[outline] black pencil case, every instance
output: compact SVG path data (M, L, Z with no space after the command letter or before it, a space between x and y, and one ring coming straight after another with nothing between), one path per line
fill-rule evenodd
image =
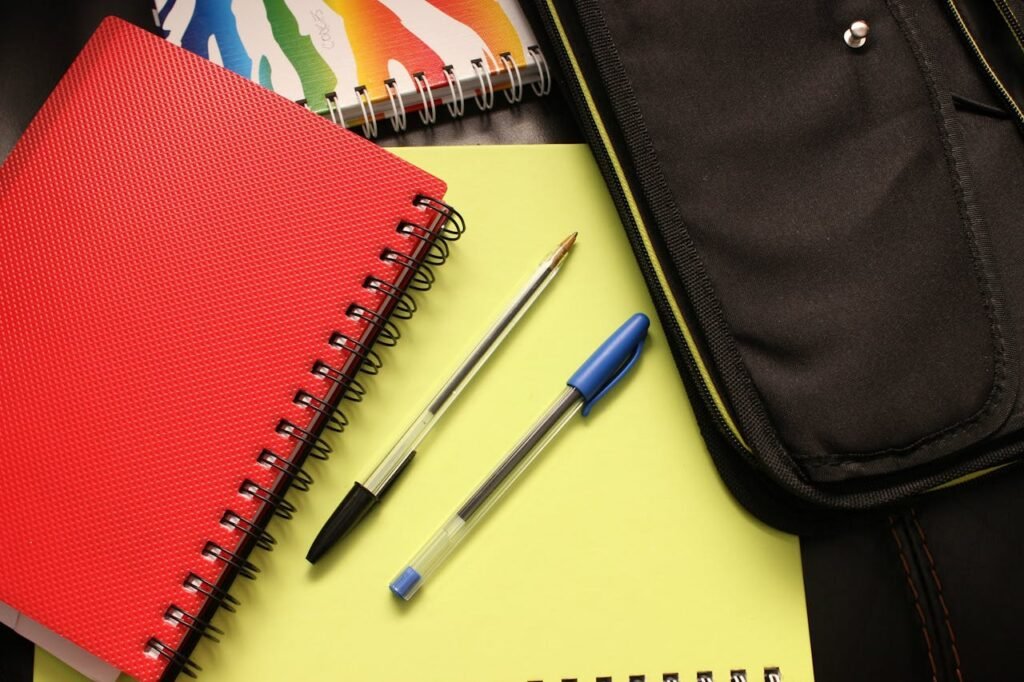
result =
M676 358L712 457L733 494L756 515L783 529L802 532L840 516L886 508L944 484L1015 460L1024 449L1024 397L1020 390L1020 339L1024 339L1024 152L1020 89L1024 48L989 55L973 37L990 29L1013 37L1012 21L999 13L986 28L958 0L940 3L874 0L828 3L708 3L535 0L533 17L545 30L564 91L569 96L613 196Z

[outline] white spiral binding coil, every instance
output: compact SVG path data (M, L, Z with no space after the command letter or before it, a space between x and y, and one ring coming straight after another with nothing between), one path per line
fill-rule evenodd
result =
M479 92L474 92L474 100L481 111L487 111L494 107L494 89L489 69L484 67L484 60L481 58L476 58L470 62L477 77L480 87Z
M392 113L390 117L393 128L396 132L403 132L407 126L407 118L403 100L401 94L396 85L395 79L391 78L384 82L392 109Z
M506 98L509 103L517 103L521 101L523 96L523 81L521 73L517 64L509 52L503 52L500 56L500 60L503 70L507 71L509 75L509 88L504 93Z
M540 96L544 96L550 93L552 82L550 70L545 57L537 44L527 48L527 53L537 65L540 80L530 85L536 95Z
M367 138L372 139L378 135L378 128L376 116L372 101L367 93L367 89L364 85L355 86L355 90L363 119L362 128L364 134Z
M496 60L488 53L469 61L474 73L466 80L473 83L473 98L479 110L490 111L495 105L496 82L501 88L508 103L515 104L523 100L527 77L534 80L529 84L536 95L543 96L550 93L553 81L548 63L538 45L531 45L526 50L529 66L537 69L534 77L532 68L525 73L509 51L501 52ZM462 80L452 64L442 66L441 71L445 80L437 94L425 73L420 71L410 75L419 99L419 106L413 105L424 125L436 124L438 98L442 101L453 118L465 116L466 94ZM358 85L354 89L358 111L352 105L345 108L336 92L325 93L326 115L332 122L343 127L359 125L364 136L370 139L376 138L380 132L377 112L366 85ZM381 118L388 117L395 132L401 133L408 129L408 110L396 79L389 78L382 83L388 96L387 112L381 112ZM308 110L313 111L307 100L303 99L296 102Z
M344 127L344 122L340 112L340 108L337 103L337 97L336 92L330 92L325 95L328 109L328 113L332 121L336 124Z
M465 101L463 91L460 80L457 78L454 66L449 64L444 66L442 70L445 76L449 90L451 94L452 101L447 104L448 111L453 118L461 117L465 111Z
M420 119L424 125L429 125L435 123L436 119L436 107L429 81L423 72L418 72L412 76L422 101L423 107L419 112Z

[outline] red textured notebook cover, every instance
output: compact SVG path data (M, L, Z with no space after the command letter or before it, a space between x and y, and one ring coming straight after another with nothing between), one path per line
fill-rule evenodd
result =
M264 447L289 457L299 444L275 430L282 418L304 428L316 413L293 402L298 390L323 398L333 382L310 373L317 360L341 368L349 354L327 344L333 332L368 339L367 321L345 314L351 302L382 311L385 296L363 286L368 275L396 282L406 269L379 257L384 249L413 254L421 240L395 231L401 220L429 226L431 212L413 203L418 194L441 198L444 183L276 95L135 27L110 18L98 29L0 170L0 595L1 601L140 680L157 680L169 663L152 649L152 639L177 650L189 630L164 618L170 604L199 615L207 598L183 585L190 572L216 585L228 565L202 555L208 541L234 552L245 535L221 523L226 508L249 520L267 512L260 501L238 491L246 479L271 489L276 470L256 463Z

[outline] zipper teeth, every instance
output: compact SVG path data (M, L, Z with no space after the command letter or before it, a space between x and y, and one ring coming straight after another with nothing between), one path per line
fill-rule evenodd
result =
M557 34L556 49L575 69L566 75L572 97L576 101L588 139L601 142L599 151L609 167L618 172L606 175L609 189L619 206L628 206L633 217L622 216L626 232L643 274L651 288L652 298L663 320L667 320L671 331L686 342L686 350L682 354L702 400L722 432L734 447L749 451L749 447L740 434L738 428L726 409L721 397L710 387L711 378L708 370L697 357L698 353L693 337L680 312L677 316L663 286L653 260L657 257L642 237L640 225L642 219L631 195L626 188L615 153L600 120L600 116L588 95L575 57L568 46L565 34L552 0L546 0L550 16L543 15L544 22L551 24L549 34Z
M1013 34L1019 47L1024 51L1024 31L1006 0L993 0L993 1L1005 22Z
M970 44L972 50L993 83L1011 109L1019 124L1024 125L1024 114L985 58L981 50L972 35L956 5L955 0L947 0L947 5L952 13L961 32ZM1016 26L1016 30L1011 26L1019 43L1024 37L1020 33L1020 27L1014 16L1013 21ZM1004 17L1009 25L1009 20L1004 13ZM998 7L1000 0L995 0Z

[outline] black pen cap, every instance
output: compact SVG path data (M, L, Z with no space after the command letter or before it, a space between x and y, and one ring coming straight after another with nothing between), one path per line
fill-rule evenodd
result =
M366 488L357 482L337 507L316 537L307 553L306 558L310 563L315 563L339 540L350 531L377 502L377 498Z

